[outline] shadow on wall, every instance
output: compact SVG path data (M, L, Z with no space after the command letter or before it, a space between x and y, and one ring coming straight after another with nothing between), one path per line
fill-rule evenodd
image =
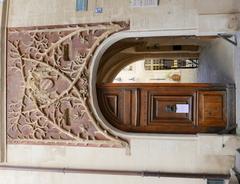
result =
M219 38L219 39L213 41L202 50L200 57L200 64L198 70L197 76L198 82L208 83L235 83L234 76L234 46L229 43L226 41Z

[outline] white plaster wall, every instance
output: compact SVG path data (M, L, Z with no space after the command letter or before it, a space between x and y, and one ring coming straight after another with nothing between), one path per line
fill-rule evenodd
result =
M197 69L182 69L181 72L181 82L186 83L192 83L197 82Z
M178 69L166 70L146 71L144 68L144 60L140 60L130 65L134 67L132 71L125 70L121 70L115 78L116 79L117 79L121 78L121 81L117 80L114 80L114 83L174 83L178 82L185 83L193 83L197 81L197 69ZM179 81L174 81L170 78L173 74L177 74L181 76L181 80Z
M177 74L181 76L181 80L177 82L187 83L188 82L192 82L196 81L196 70L194 69L180 69L174 70L176 69L168 70L157 70L153 71L153 70L148 71L144 69L144 61L146 60L141 60L128 65L127 67L131 65L133 68L131 71L122 69L115 78L121 78L121 82L116 80L113 82L118 83L127 83L125 82L132 83L173 83L177 81L173 81L170 77L174 74Z
M220 38L214 41L213 41L209 44L201 51L200 59L200 64L198 70L198 82L202 82L225 83L234 83L235 81L235 77L234 72L235 74L234 49L234 45Z

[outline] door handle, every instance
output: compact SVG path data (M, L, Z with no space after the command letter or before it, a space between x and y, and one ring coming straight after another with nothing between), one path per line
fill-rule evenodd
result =
M165 107L165 111L168 112L176 112L176 108L177 110L176 105L168 105Z

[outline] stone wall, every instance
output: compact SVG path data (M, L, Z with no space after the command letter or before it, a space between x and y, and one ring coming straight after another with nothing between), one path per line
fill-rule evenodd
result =
M131 136L130 142L131 150L131 155L126 155L126 150L123 148L103 148L63 146L21 145L9 144L7 148L7 164L24 165L58 167L71 167L97 169L145 170L179 172L183 172L228 173L234 164L235 149L240 147L240 138L235 136L211 135L199 134L201 135L155 135ZM85 12L75 12L75 0L10 0L10 8L9 27L14 27L50 25L57 25L79 23L89 23L130 20L130 30L134 31L138 30L159 31L164 35L191 35L195 34L200 35L211 35L220 32L232 32L239 29L240 0L210 0L206 1L198 0L160 0L160 6L155 8L129 8L129 0L116 0L100 1L89 0L89 11ZM0 171L0 178L1 183L13 184L18 183L27 184L34 183L38 184L47 183L76 183L76 181L87 183L145 183L143 184L168 183L201 184L206 183L206 180L193 180L145 178L137 177L92 176L72 174L40 173L33 172L29 173L21 171ZM96 6L95 1L98 6L103 6L103 13L99 14L93 13Z
M221 0L220 2L217 0L210 0L207 2L199 0L160 0L160 6L149 8L133 8L129 7L129 0L110 0L106 1L100 0L89 0L88 12L76 12L75 7L75 0L41 0L41 2L34 0L10 0L10 9L9 26L31 26L64 24L81 23L119 21L130 20L131 24L131 30L149 30L176 31L200 34L212 34L216 32L220 32L233 31L239 28L239 24L240 2L236 0ZM103 7L103 13L99 14L94 13L97 6Z

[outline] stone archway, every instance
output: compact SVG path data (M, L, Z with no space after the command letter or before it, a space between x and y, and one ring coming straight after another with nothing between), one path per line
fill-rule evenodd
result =
M136 32L132 32L124 31L126 32L117 33L113 35L104 41L97 50L93 58L91 67L90 72L90 90L92 98L91 104L93 111L100 122L102 122L104 127L113 130L113 133L119 136L131 137L148 136L156 136L154 135L145 134L145 130L138 128L132 128L132 127L128 129L123 126L120 129L120 124L126 124L123 119L125 117L120 114L125 114L122 112L114 117L110 114L113 112L113 114L117 112L115 109L111 112L103 108L108 108L109 108L114 103L118 103L115 99L124 99L125 97L120 97L120 92L116 96L115 91L110 92L111 85L104 85L105 82L111 82L116 73L122 68L135 60L141 59L145 57L165 57L174 58L179 57L184 58L191 57L195 58L199 57L199 52L194 53L195 45L188 50L180 50L185 52L175 52L164 54L149 54L145 53L141 55L138 52L138 56L129 54L125 57L121 57L121 55L117 55L117 60L106 59L104 54L108 52L110 47L116 43L128 38L135 39L139 39L149 37L153 39L161 38L159 39L165 39L161 35L155 34L150 35L148 32L139 32L137 35ZM167 117L166 119L162 120L155 120L157 119L150 120L149 118L155 109L152 111L146 108L145 114L143 119L147 119L149 120L141 120L142 128L148 126L147 124L151 124L151 122L157 122L160 124L156 125L156 124L146 131L152 133L184 133L193 133L193 134L201 132L215 133L224 129L227 123L226 114L221 115L220 110L218 117L214 121L218 122L219 117L219 124L215 125L209 125L205 124L206 120L198 120L203 122L202 126L198 125L197 119L203 116L198 114L202 112L195 109L200 109L204 108L199 106L202 102L197 103L197 95L203 95L199 90L211 91L211 87L214 87L216 91L215 95L219 96L219 99L225 99L226 89L225 85L216 86L212 85L198 84L191 85L183 84L182 86L178 85L173 86L175 89L184 91L183 88L187 87L191 88L192 92L187 94L181 93L182 97L178 98L178 93L169 98L167 93L159 92L165 97L160 97L168 99L175 97L177 101L185 95L190 95L191 100L188 102L182 99L182 103L190 104L188 108L191 110L184 114L186 115L184 122L186 129L183 128L182 131L176 130L172 130L178 128L179 119L175 121L175 127L170 122L171 117ZM106 89L109 93L108 95L115 94L112 96L106 96L100 93L101 99L112 97L110 102L108 107L103 100L100 101L101 104L105 104L105 106L100 108L99 105L99 100L97 96L96 84L103 81L103 85L98 85L101 87L97 89L100 90L106 87ZM200 45L207 40L211 40L217 37L207 37L179 36L183 40L186 45L191 46L191 41L196 41ZM136 90L142 90L140 85L135 86L127 85L116 86L117 91L117 87L130 89L131 87L135 88L138 86ZM225 109L226 100L220 100L222 105L219 106L220 109ZM164 129L163 125L160 125L164 121L167 125L169 122L169 129ZM164 114L166 110L165 107L161 107L161 113ZM121 100L120 104L129 104L129 102ZM134 95L128 98L137 98L141 95ZM152 107L151 101L144 104ZM180 45L176 44L176 50L171 51L178 51L179 46ZM184 116L176 114L173 115L179 118ZM157 131L155 130L156 126L161 127ZM225 91L221 95L217 91ZM111 119L116 119L112 121L115 126L112 126ZM134 114L139 113L138 110L133 112ZM147 96L145 99L147 100L151 96ZM101 111L105 111L105 117ZM170 85L162 86L163 87L170 87ZM119 109L120 106L117 105L116 109ZM125 109L125 106L121 106L122 109ZM173 43L178 43L175 39ZM116 90L112 84L113 90ZM137 109L142 109L142 107L138 107ZM108 121L106 120L106 116L108 116ZM135 123L134 127L135 126L140 126ZM196 51L200 51L198 47ZM105 62L103 66L101 62ZM131 132L127 134L125 131ZM130 127L131 122L127 127ZM213 111L214 108L209 110ZM114 118L118 115L117 119ZM190 39L187 41L184 39ZM150 88L148 85L146 88ZM173 45L173 50L175 47ZM175 106L176 104L180 102L176 102ZM153 93L157 93L156 91ZM229 109L231 108L229 105ZM161 116L160 114L157 115ZM184 49L184 43L183 46Z
M106 129L110 129L115 135L122 136L128 138L153 138L151 137L157 138L161 138L160 134L136 133L131 133L123 131L120 130L111 125L105 118L102 113L99 107L98 102L96 89L96 85L98 80L97 77L99 65L104 53L106 52L108 48L115 44L117 42L124 39L131 38L151 38L165 36L171 36L171 34L167 35L163 32L157 32L159 31L153 32L146 32L148 31L142 32L138 32L124 31L125 32L116 33L105 40L98 48L94 54L91 64L90 69L90 84L91 102L91 106L94 113L100 122L102 122L102 126L106 128ZM112 79L115 73L128 64L132 62L142 58L142 56L138 57L134 56L135 57L127 59L126 58L127 62L116 67L116 70L112 70L110 75L108 79L107 78L108 81ZM166 137L176 137L173 135L169 135ZM175 36L177 36L177 34L175 33L171 33ZM186 134L181 136L186 137ZM191 33L190 36L192 35Z

